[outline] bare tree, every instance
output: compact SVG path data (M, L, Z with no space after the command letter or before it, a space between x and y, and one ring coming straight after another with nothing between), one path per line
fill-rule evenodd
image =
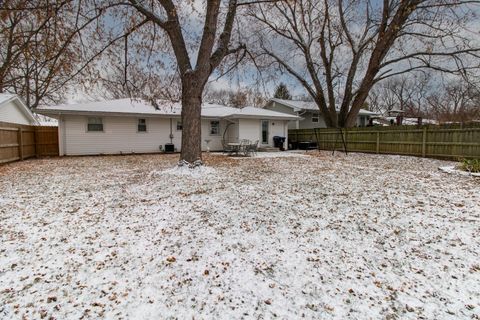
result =
M29 107L33 108L41 104L61 102L68 90L69 82L86 70L89 62L85 60L81 34L93 26L103 11L85 7L82 1L47 1L43 0L33 1L12 1L3 1L0 11L0 40L2 44L0 51L0 92L12 92L20 95L26 102Z
M429 73L423 73L419 75L403 75L396 77L394 77L378 83L371 89L368 100L369 105L373 111L384 113L385 112L393 109L402 110L406 112L405 116L417 117L425 115L427 104L426 100L431 90L430 86L431 76Z
M207 87L204 93L203 100L209 103L217 104L239 108L250 106L257 107L263 107L267 101L265 97L258 90L250 88L239 88L235 90L231 89L219 89L217 90Z
M441 122L460 122L462 123L474 120L480 120L480 90L476 87L468 83L460 81L451 81L440 88L440 90L433 92L428 96L427 100L429 107L429 111L435 119Z
M175 58L181 83L182 122L183 124L181 154L181 159L191 163L201 160L201 115L202 95L206 84L209 78L218 67L226 56L240 52L246 47L240 43L232 47L231 41L235 18L240 4L237 0L222 1L218 0L206 0L206 6L200 14L204 18L203 29L198 41L190 43L191 47L187 45L186 32L184 28L185 18L180 16L181 8L171 0L157 0L153 1L129 0L129 4L137 10L147 20L166 34ZM195 56L194 63L191 56Z
M276 2L272 4L260 4L250 10L249 15L259 26L254 33L256 37L252 42L259 47L254 56L256 63L266 67L276 66L281 70L290 74L299 81L316 102L328 126L353 126L360 109L364 104L373 86L384 79L408 73L429 69L457 74L466 77L479 67L478 44L471 40L477 36L466 27L473 18L471 6L478 2L466 0L385 0L381 1L357 0L298 0Z

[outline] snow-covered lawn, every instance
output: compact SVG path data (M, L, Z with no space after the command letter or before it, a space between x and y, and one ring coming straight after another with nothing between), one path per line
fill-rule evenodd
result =
M220 319L316 318L320 319L479 319L480 313L480 179L447 174L437 169L450 162L409 157L357 154L312 153L282 157L267 155L254 159L234 159L218 155L206 156L208 167L192 175L173 168L179 156L152 155L144 156L87 157L33 160L0 166L0 318L111 319Z

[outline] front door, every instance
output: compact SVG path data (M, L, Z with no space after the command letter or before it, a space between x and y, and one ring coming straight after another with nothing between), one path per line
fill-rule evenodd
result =
M267 120L261 120L261 128L262 140L262 144L268 144L269 142L269 121Z

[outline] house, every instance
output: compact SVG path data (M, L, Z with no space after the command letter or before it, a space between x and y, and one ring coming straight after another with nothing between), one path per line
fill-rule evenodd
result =
M182 134L181 111L181 104L172 102L162 101L155 106L143 100L137 99L120 99L118 100L102 101L71 105L46 106L36 109L37 113L58 119L59 125L59 147L60 155L83 155L133 153L149 153L162 151L173 146L176 151L180 151ZM223 149L223 142L234 142L244 139L254 141L259 140L259 147L273 147L273 136L288 137L288 121L297 120L297 116L273 111L260 108L248 107L241 109L212 104L203 104L201 114L202 150L218 151ZM287 140L285 146L289 144Z
M289 124L289 129L300 129L323 128L327 127L316 103L314 102L310 102L272 98L267 103L264 108L270 110L298 116L298 120L294 121ZM377 115L376 113L362 109L361 108L357 118L357 126L364 126L368 125L370 117Z
M30 110L17 95L13 94L5 94L1 93L0 96L0 122L5 122L26 125L34 125L38 124L36 119Z

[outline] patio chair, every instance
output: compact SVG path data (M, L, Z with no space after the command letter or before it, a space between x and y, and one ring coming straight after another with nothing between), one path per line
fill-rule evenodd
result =
M252 150L250 150L253 155L257 155L258 149L259 140L257 140L252 144L250 145L250 149Z
M240 142L240 149L239 151L245 156L247 156L248 155L248 151L250 143L251 143L250 140L246 139L242 139Z
M223 154L230 154L234 151L232 146L230 146L227 144L229 143L224 140L222 140Z
M249 143L245 145L244 151L244 155L247 156L255 155L257 152L257 148L259 141L258 139L256 142L249 142Z

